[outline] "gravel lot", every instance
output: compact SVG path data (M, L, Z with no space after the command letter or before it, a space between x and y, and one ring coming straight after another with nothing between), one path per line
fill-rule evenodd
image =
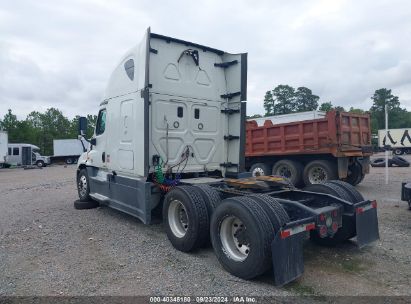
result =
M230 295L411 295L411 214L406 203L400 201L401 180L411 179L411 168L390 168L390 185L385 185L384 168L372 168L370 173L358 187L365 197L378 199L381 241L359 251L351 241L331 249L316 246L308 242L305 247L305 274L295 282L282 288L274 288L270 274L253 281L245 281L232 276L222 269L210 248L189 254L176 251L168 241L161 224L146 226L131 217L107 208L77 211L73 207L73 201L77 199L74 177L75 166L54 166L40 170L0 169L0 295Z

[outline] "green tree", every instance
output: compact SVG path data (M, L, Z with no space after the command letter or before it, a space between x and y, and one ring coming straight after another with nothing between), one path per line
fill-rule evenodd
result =
M319 108L320 111L328 112L332 110L333 108L333 104L332 106L331 100L330 102L326 102L321 104Z
M294 112L296 110L295 97L295 89L292 87L288 85L278 85L272 92L275 102L274 111L274 115L286 114Z
M295 97L296 109L297 112L312 111L317 109L318 108L318 104L319 96L313 95L311 90L305 87L299 87L295 93Z
M9 140L9 142L17 142L13 139L17 139L19 134L17 116L13 114L11 109L8 109L8 111L4 116L3 121L2 119L1 129L2 129L8 132Z
M273 98L272 91L268 91L265 93L264 102L265 116L270 116L275 115L274 109L275 103Z
M365 114L366 112L365 110L357 108L351 107L350 108L348 111L348 112L358 114Z
M409 123L408 119L409 115L405 109L401 108L400 102L398 96L393 96L391 89L382 88L377 90L376 90L372 97L373 104L370 109L372 130L373 132L377 132L377 130L385 128L385 105L387 105L388 115L389 118L388 121L389 128L394 128L409 127L408 124Z

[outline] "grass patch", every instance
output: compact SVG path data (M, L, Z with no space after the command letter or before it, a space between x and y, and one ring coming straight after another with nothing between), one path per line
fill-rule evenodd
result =
M345 260L341 261L341 266L344 271L352 273L358 273L363 271L369 268L358 259L348 259L350 260Z
M299 283L300 282L294 282L287 284L285 287L285 289L292 291L298 294L298 295L307 296L315 296L319 295L315 290L313 287Z

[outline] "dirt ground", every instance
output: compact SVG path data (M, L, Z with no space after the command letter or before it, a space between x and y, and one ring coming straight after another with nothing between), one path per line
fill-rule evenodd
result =
M411 212L405 202L400 201L401 180L411 180L411 168L390 168L389 185L385 184L384 168L372 168L371 172L357 188L366 198L377 199L381 240L361 250L351 241L334 248L319 247L307 241L305 248L305 274L296 281L281 288L274 287L270 273L256 280L247 281L236 278L222 269L210 248L188 254L176 251L168 241L161 224L147 226L131 217L105 207L89 210L75 210L72 202L77 199L74 177L75 166L54 166L40 170L0 169L0 295L202 295L206 296L231 295L248 295L252 296L281 295L411 295Z

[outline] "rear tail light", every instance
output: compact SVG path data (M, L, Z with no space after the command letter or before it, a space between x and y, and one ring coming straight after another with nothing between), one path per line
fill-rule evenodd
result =
M321 222L324 222L325 220L325 215L324 214L320 214L319 218Z
M334 233L335 232L338 230L338 225L335 221L332 225L332 229Z
M332 213L333 218L334 217L337 217L338 213L337 210L334 210Z
M373 208L377 208L377 200L376 202L375 200L371 202L372 209Z

